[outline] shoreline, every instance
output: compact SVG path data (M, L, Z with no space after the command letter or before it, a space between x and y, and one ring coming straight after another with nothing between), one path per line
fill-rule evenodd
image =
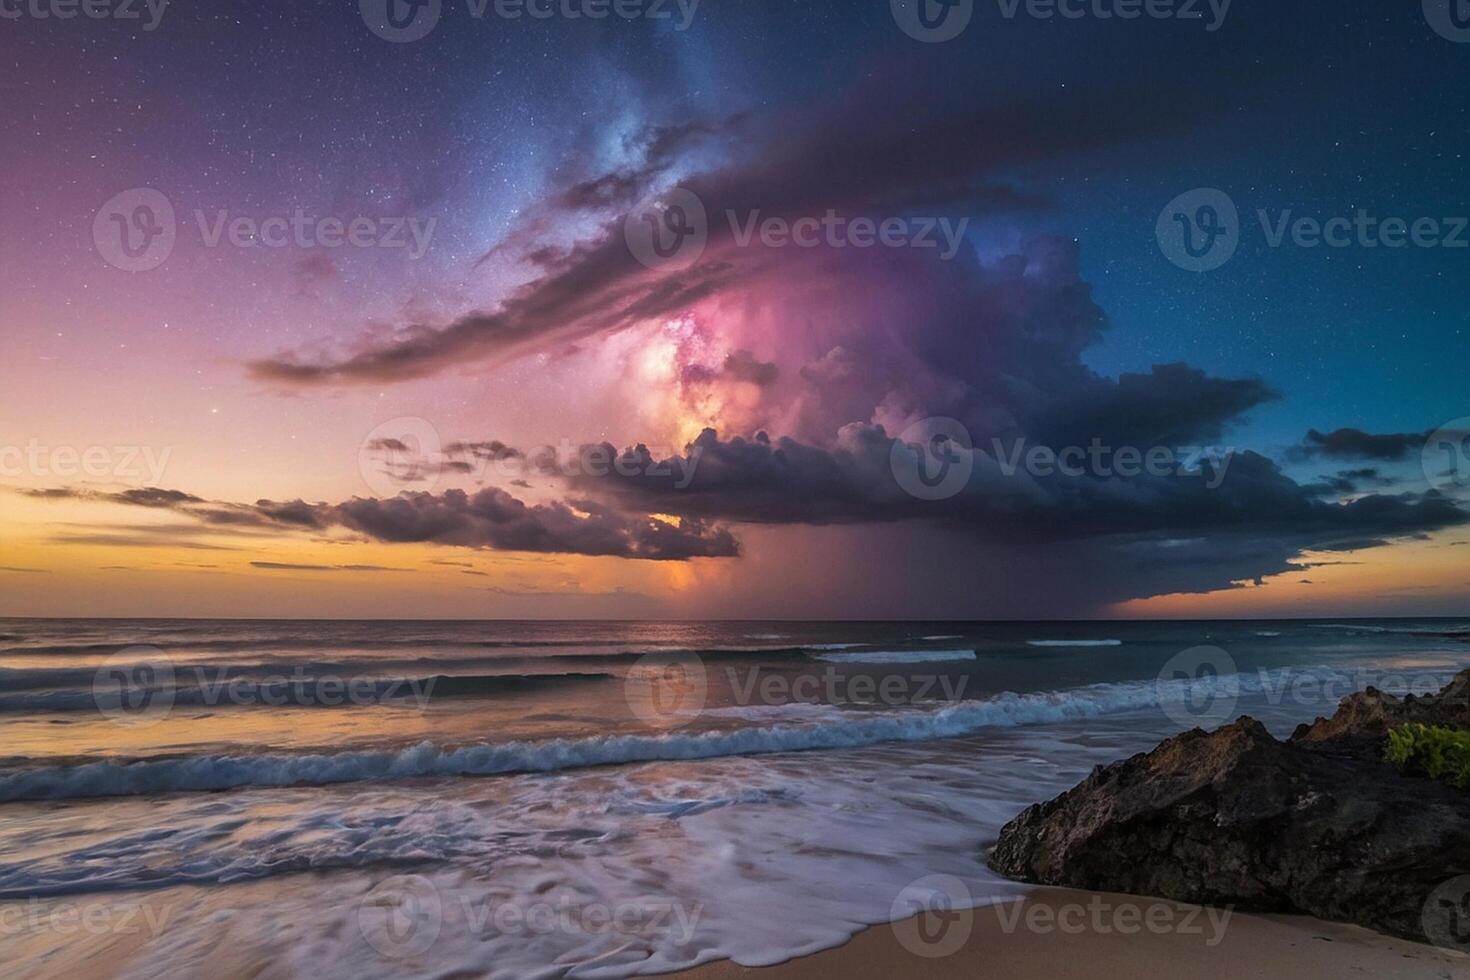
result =
M725 959L672 975L690 980L833 980L906 976L962 980L991 976L1017 980L1092 980L1101 976L1135 980L1175 980L1179 978L1333 980L1353 976L1415 980L1449 980L1470 975L1470 955L1389 937L1363 928L1296 915L1249 914L1136 896L1041 886L1018 901L944 913L927 912L893 924L867 927L841 946L767 967L746 967Z

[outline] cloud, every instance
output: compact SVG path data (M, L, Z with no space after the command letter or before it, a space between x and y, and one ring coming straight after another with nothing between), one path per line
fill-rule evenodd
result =
M1401 461L1418 455L1423 449L1430 432L1411 433L1372 434L1356 428L1341 428L1325 434L1314 428L1307 433L1303 445L1296 449L1297 458L1310 458L1321 456L1337 459L1367 459L1388 462Z
M424 542L515 551L560 553L656 560L681 560L698 557L733 557L740 552L731 531L696 520L674 525L655 518L622 512L597 501L584 499L529 505L494 487L471 494L452 489L441 494L405 493L389 500L356 498L329 509L335 521L378 540L392 542Z
M1340 470L1335 474L1321 477L1310 485L1320 495L1326 497L1346 496L1358 493L1367 487L1382 488L1392 486L1396 481L1392 478L1386 476L1376 467L1364 467L1360 468Z
M685 365L681 379L687 384L708 384L724 381L753 384L763 388L777 381L779 369L775 363L759 361L751 351L742 349L728 353L718 371L697 364Z
M207 533L251 537L278 529L283 525L312 529L325 529L315 509L301 501L281 503L263 500L254 505L215 502L182 491L159 488L142 488L111 492L99 491L84 487L60 487L40 489L18 488L14 492L36 499L55 501L70 500L110 503L179 513L210 527L210 530L188 525L129 525L112 528L126 534L197 536Z
M488 441L470 442L459 441L447 443L444 448L444 453L451 457L468 457L485 460L494 461L522 457L521 451L499 440L486 440Z
M263 570L324 572L342 571L353 572L412 572L414 569L364 564L330 565L288 563L268 561L251 561L250 566Z
M642 447L627 452L603 476L582 475L571 482L577 492L604 494L623 506L708 520L747 523L824 525L924 521L986 541L1025 544L1125 535L1249 534L1291 541L1300 549L1353 550L1396 538L1466 523L1470 518L1453 500L1437 493L1364 496L1344 504L1322 501L1313 487L1297 484L1269 459L1247 450L1217 463L1205 459L1195 474L1117 476L1011 473L982 447L966 452L973 469L964 489L949 498L929 501L907 493L895 478L895 440L880 427L854 424L846 427L834 449L809 446L789 438L721 439L710 429L702 433L680 459L656 460Z
M1040 238L993 262L965 253L946 263L917 252L799 256L764 279L759 301L740 301L729 316L718 299L696 308L688 349L715 348L717 357L678 357L682 385L745 384L758 399L723 417L736 428L723 438L709 428L680 453L659 460L641 446L620 454L609 444L597 448L626 462L606 475L567 478L566 491L583 510L594 500L618 513L677 515L681 528L865 526L861 541L883 541L894 568L865 573L901 595L944 595L988 568L1013 568L1014 583L1057 583L1056 602L1114 601L1169 592L1209 591L1292 571L1306 551L1345 553L1466 523L1467 515L1454 501L1438 494L1369 494L1341 503L1334 497L1379 485L1364 466L1335 484L1299 484L1261 453L1233 450L1226 467L1207 461L1193 476L1081 477L1007 475L1000 463L1015 448L1132 447L1139 451L1219 445L1254 410L1283 396L1258 378L1222 378L1187 364L1171 362L1106 378L1087 368L1083 354L1105 336L1109 323L1080 274L1076 242ZM895 436L914 422L933 416L953 418L972 436L974 472L965 491L938 502L905 493L892 470ZM398 533L442 509L427 502L404 506L394 529L367 529L373 535ZM875 527L925 528L926 553L873 533ZM777 433L746 435L742 423L766 419ZM1003 591L992 577L970 583L986 595ZM828 586L838 595L856 594L851 578ZM938 565L933 582L912 570L923 563ZM467 533L455 522L445 536Z
M1466 523L1465 511L1441 494L1362 494L1389 485L1380 475L1348 470L1314 483L1298 483L1267 457L1244 449L1189 476L1008 476L1000 459L1011 447L1181 448L1216 445L1282 394L1257 377L1220 378L1188 363L1153 364L1106 378L1089 368L1085 353L1105 337L1110 323L1080 273L1080 244L1064 238L1037 238L994 260L963 248L949 262L921 249L775 249L736 243L728 217L931 215L983 219L1050 208L1050 198L1015 176L1192 126L1219 105L1176 87L1007 87L948 86L879 69L865 82L822 104L770 115L635 130L620 166L600 173L578 158L564 188L531 212L484 261L520 259L518 285L492 305L441 323L416 320L327 357L286 353L250 365L253 376L285 388L401 381L497 364L530 353L672 344L666 391L630 375L627 417L663 427L628 437L682 443L702 424L711 428L661 462L640 445L625 452L630 472L564 477L565 499L521 513L526 504L454 491L311 508L312 517L378 538L642 557L655 550L673 557L741 552L727 524L771 543L774 566L749 574L780 583L803 545L834 527L862 526L842 560L802 572L837 596L945 596L961 608L964 588L1004 604L1042 588L1056 605L1223 588L1298 569L1304 551L1347 552ZM929 502L905 493L893 474L894 437L922 418L953 418L972 435L974 474L964 492ZM623 242L623 218L676 182L699 197L711 219L701 260L684 269L645 269ZM1349 459L1344 429L1325 437L1314 431L1307 453ZM1402 459L1410 450L1364 439L1369 459ZM441 466L483 458L473 453L426 464ZM1270 87L1243 79L1253 98Z
M353 352L320 360L287 354L250 363L252 377L283 386L393 382L423 377L470 362L495 362L679 313L705 300L755 289L780 265L799 278L797 250L788 250L780 262L763 248L739 248L727 213L791 219L834 211L847 218L914 213L978 218L1047 206L1047 199L1014 188L1003 175L1018 167L1126 143L1191 124L1201 107L1176 93L1140 87L1136 95L1150 111L1123 113L1103 91L1043 91L991 99L946 97L906 74L873 74L837 99L796 111L747 120L739 127L694 120L669 126L642 143L642 163L575 182L508 235L513 246L526 242L523 257L533 277L489 309L471 311L446 324L403 323L387 342L369 342ZM710 218L704 255L696 265L677 271L647 269L634 258L623 240L623 221L632 206L659 191L673 174L701 200ZM528 242L592 208L600 225L589 238L568 246ZM725 139L719 146L721 161L689 169L691 160L711 160L713 151L676 162L674 158L697 138L738 130L738 139Z
M148 547L226 548L190 540L197 535L216 533L219 526L274 530L279 533L340 527L358 532L370 539L392 543L429 543L461 547L666 561L705 557L734 557L740 552L732 532L696 519L676 524L649 516L624 512L592 499L529 505L501 490L489 487L472 495L456 489L439 494L405 492L394 498L354 498L338 504L261 500L252 505L208 501L179 491L101 494L83 489L60 489L22 492L38 498L103 500L130 506L163 507L204 524L130 528L126 534L83 533L54 536L59 542ZM340 570L348 566L321 566L320 570Z
M1153 366L1149 373L1123 373L1116 382L1096 379L1070 394L1064 391L1039 415L1032 436L1034 441L1053 446L1086 445L1094 438L1113 446L1179 446L1186 443L1219 441L1226 425L1256 407L1282 396L1258 379L1225 379L1208 376L1205 371L1180 363Z
M230 546L196 540L175 533L157 532L141 528L138 533L103 533L65 532L51 535L48 540L53 543L58 544L137 548L161 548L216 551L240 550Z
M202 498L179 491L150 487L111 492L96 491L83 487L60 487L56 488L11 488L15 493L35 499L46 500L97 500L145 507L172 508L182 505L205 503Z

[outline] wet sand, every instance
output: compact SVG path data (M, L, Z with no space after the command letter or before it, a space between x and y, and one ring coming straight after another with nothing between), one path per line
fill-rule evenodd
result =
M749 969L727 961L710 964L680 975L691 980L890 980L895 977L956 978L994 977L1009 980L1094 980L1098 978L1178 980L1179 976L1203 980L1337 980L1344 977L1470 979L1470 955L1390 938L1364 929L1297 916L1231 914L1162 900L1062 889L1038 889L1021 902L948 914L945 922L930 912L891 926L870 927L843 946L771 967Z

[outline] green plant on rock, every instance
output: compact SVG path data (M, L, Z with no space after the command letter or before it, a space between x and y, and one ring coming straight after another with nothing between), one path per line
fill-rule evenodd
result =
M1421 724L1406 724L1390 731L1386 759L1407 773L1425 775L1433 779L1445 781L1462 790L1470 790L1470 731L1438 726L1431 727Z

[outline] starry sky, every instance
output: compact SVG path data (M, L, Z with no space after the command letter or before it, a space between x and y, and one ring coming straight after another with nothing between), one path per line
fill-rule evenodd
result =
M978 1L958 36L935 43L903 30L906 0L628 1L638 16L521 15L445 0L423 38L395 37L372 1L111 3L108 17L59 19L32 1L0 4L0 132L0 615L427 617L985 618L1462 615L1470 588L1470 405L1464 381L1470 248L1353 240L1342 248L1271 240L1275 222L1348 217L1427 219L1450 241L1468 214L1470 43L1434 25L1433 4L1238 1L1194 19L1097 16L1037 18L1000 0ZM741 242L726 213L791 221L826 215L964 228L958 250ZM1004 447L1089 445L1229 450L1226 469L1160 474L1004 472ZM1202 187L1224 192L1236 210L1227 262L1202 272L1172 262L1165 232ZM643 263L629 240L684 192L707 211L693 262ZM898 471L923 458L936 418L960 426L967 482L942 496L913 492ZM118 252L115 224L162 200L172 213L167 253L143 269ZM261 225L301 213L315 235L266 244ZM326 245L324 221L369 222L362 244ZM589 449L629 466L592 473Z

